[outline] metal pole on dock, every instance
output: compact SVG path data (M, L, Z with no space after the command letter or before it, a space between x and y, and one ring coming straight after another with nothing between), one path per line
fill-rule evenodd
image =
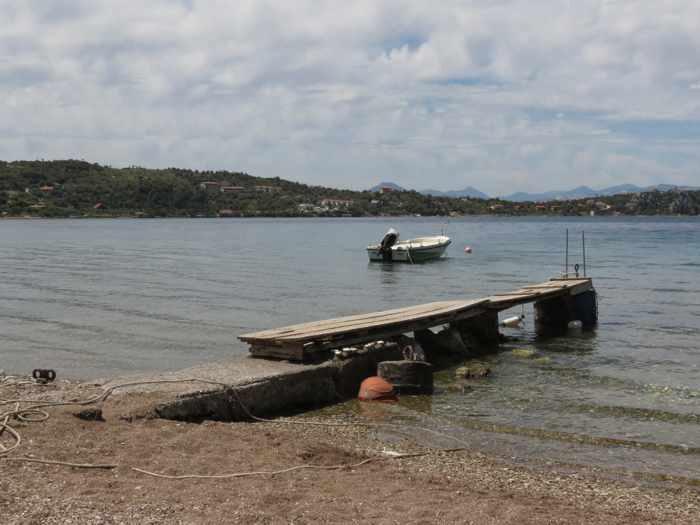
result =
M586 252L585 235L585 231L582 231L582 240L583 260L583 274L585 278L587 276L586 269Z
M565 264L564 277L568 277L568 268L569 242L569 230L567 227L566 232L566 236L565 257Z

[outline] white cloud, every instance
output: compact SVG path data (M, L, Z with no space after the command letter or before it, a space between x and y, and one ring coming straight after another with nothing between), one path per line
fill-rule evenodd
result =
M353 2L297 0L290 2L210 0L133 2L104 0L0 2L0 130L0 159L74 157L118 165L174 166L239 169L263 176L279 176L321 184L363 188L379 180L396 180L406 186L456 188L471 184L491 193L587 183L662 181L692 184L697 176L700 107L696 87L700 78L700 4L691 0L655 2L447 1L436 3L362 0ZM655 133L646 133L641 125L610 125L627 122L660 123ZM668 152L677 153L684 163L675 162Z

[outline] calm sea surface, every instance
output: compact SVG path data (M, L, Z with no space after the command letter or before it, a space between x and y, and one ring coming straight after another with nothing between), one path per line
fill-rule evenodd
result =
M235 337L242 333L304 321L445 299L474 298L545 280L562 271L564 229L571 230L571 260L580 261L579 234L586 230L589 272L599 293L600 324L596 331L547 340L535 339L529 308L525 330L507 332L517 338L488 360L494 376L464 390L453 388L453 369L438 374L436 396L403 400L400 408L441 423L446 432L509 450L514 457L526 453L557 459L698 478L700 474L700 220L680 218L474 218L451 220L419 218L411 219L187 220L0 220L0 368L9 373L28 373L35 367L54 367L59 375L86 378L150 370L176 369L247 352ZM403 238L445 232L454 239L446 259L422 265L369 265L363 247L379 238L390 225L399 229ZM537 351L534 358L517 357L512 351L518 347ZM462 252L466 244L474 249L470 256Z

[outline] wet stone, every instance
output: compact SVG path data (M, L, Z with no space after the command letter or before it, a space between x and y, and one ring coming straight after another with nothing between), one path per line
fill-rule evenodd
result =
M456 377L461 379L478 378L483 378L489 376L491 372L491 369L483 363L476 362L472 362L460 367L456 369L455 374Z
M519 358L531 359L532 358L537 357L537 353L535 350L524 348L516 348L512 350L512 355Z
M75 413L73 414L80 419L88 421L97 421L104 422L105 420L103 416L101 408L88 408Z

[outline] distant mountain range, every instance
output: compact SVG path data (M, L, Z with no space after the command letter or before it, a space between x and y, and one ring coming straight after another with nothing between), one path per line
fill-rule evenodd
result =
M450 191L443 191L431 189L420 190L419 192L426 195L458 198L465 197L487 199L491 198L488 195L471 186L468 186L463 189Z
M691 190L700 190L700 187L684 186L665 184L644 187L631 184L623 184L595 190L587 186L580 186L571 190L549 191L538 193L517 192L500 197L501 199L514 202L520 202L533 201L542 202L560 200L572 200L628 193L633 193L653 191ZM492 197L471 186L468 186L461 190L444 191L432 189L417 190L422 194L434 196L459 198L464 197L487 199ZM396 191L407 191L394 182L382 182L369 190L374 192L383 187L389 187Z
M418 190L419 193L426 195L457 198L464 197L469 197L485 199L491 198L486 194L471 186L468 186L461 190L443 191L432 189ZM395 183L391 182L382 182L368 190L372 192L378 192L382 188L390 188L394 191L407 191L406 189Z
M503 196L502 199L515 202L536 201L573 200L584 198L589 198L601 196L609 196L618 194L646 192L656 190L660 191L683 190L694 190L699 188L693 187L685 187L673 185L663 184L653 186L643 187L631 184L625 184L599 189L593 189L587 186L580 186L570 190L550 191L539 193L533 193L519 192Z

